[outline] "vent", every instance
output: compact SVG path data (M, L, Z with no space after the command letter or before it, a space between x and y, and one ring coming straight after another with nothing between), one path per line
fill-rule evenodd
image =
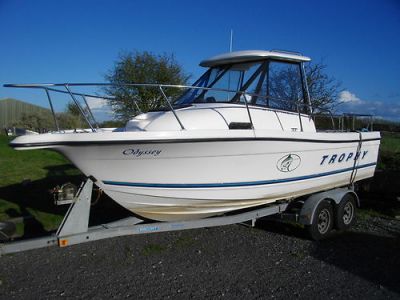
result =
M245 122L231 122L229 125L229 129L236 130L241 130L252 129L252 127L251 123Z

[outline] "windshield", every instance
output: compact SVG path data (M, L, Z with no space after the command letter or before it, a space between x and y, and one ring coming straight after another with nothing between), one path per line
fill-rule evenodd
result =
M246 103L280 109L296 111L298 106L303 110L304 96L303 85L300 64L270 60L268 61L262 61L213 67L208 70L193 84L193 88L188 89L184 94L174 101L174 106L177 107L187 106L193 103Z
M176 105L181 106L193 103L236 102L244 101L245 97L246 96L236 93L244 90L249 93L256 92L256 86L251 84L251 83L255 82L255 77L259 77L262 72L263 67L265 63L259 62L254 63L238 64L227 66L216 67L210 69L199 78L193 85L196 89L194 88L187 91L173 103Z

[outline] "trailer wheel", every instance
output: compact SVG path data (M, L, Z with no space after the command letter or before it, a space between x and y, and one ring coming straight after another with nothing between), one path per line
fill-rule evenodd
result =
M333 226L334 221L333 218L333 207L328 201L324 200L319 203L315 211L314 217L312 223L306 227L310 236L314 240L320 240L326 238L330 232Z
M337 206L336 214L335 227L339 230L346 230L348 229L354 224L355 220L356 203L354 197L350 194L346 194Z

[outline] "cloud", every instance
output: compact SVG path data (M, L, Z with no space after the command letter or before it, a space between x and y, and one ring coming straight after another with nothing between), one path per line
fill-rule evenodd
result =
M108 110L109 106L108 102L106 99L94 97L86 97L86 99L90 108L93 110L102 110L107 108Z
M95 118L98 122L101 122L114 119L114 115L112 111L112 109L107 99L100 98L87 96L86 99L91 110Z
M339 102L344 103L352 103L361 104L363 101L354 94L347 90L345 90L339 93Z
M340 104L337 109L337 113L347 113L366 114L370 114L377 118L395 121L400 121L400 103L397 101L392 101L370 100L361 99L354 94L347 90L345 90L339 94L339 100Z

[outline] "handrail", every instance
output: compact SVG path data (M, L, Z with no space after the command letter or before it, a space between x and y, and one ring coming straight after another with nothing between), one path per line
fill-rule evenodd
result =
M93 86L104 87L108 86L123 87L154 87L159 89L162 96L178 123L181 129L185 129L184 125L180 119L173 104L168 98L164 90L166 88L175 88L210 91L235 93L241 95L246 95L263 99L270 99L274 102L281 103L288 103L291 105L295 105L299 118L300 128L303 132L302 115L300 107L307 107L311 113L309 115L312 119L315 113L310 104L300 102L296 102L253 93L249 93L245 91L240 91L227 89L217 88L202 87L186 85L159 84L147 83L74 83L45 83L41 84L4 84L3 87L26 88L33 88L44 89L48 95L49 100L57 130L60 130L54 111L51 98L49 92L58 92L70 95L73 101L78 108L81 114L90 127L92 131L96 131L95 127L99 128L85 97L91 97L101 99L112 100L116 97L94 95L72 91L70 87L88 87ZM83 99L88 109L87 111L92 121L92 123L79 103L75 96L81 96ZM250 110L248 100L244 101L251 127L254 131L254 126ZM318 108L320 111L324 110L328 112L331 117L333 129L335 127L332 113L326 109ZM139 112L141 112L140 108L136 100L132 99ZM62 87L66 90L59 89L59 87ZM268 105L266 108L270 108Z
M282 49L273 49L271 50L270 51L270 52L274 52L286 54L300 55L302 56L303 54L301 52L293 51Z
M54 109L51 98L48 88L44 88L45 91L48 99L49 103L52 113L56 128L57 128L57 131L60 131L59 125L56 117Z
M164 98L168 104L170 108L178 122L182 130L184 130L185 129L182 123L178 117L173 107L168 99L168 98L164 92L161 86L159 86L160 91L162 94Z
M348 118L352 121L351 130L355 131L355 124L357 120L357 118L367 118L369 119L369 123L367 123L367 129L373 131L373 117L375 117L371 114L367 114L349 113L344 113L340 116L339 121L340 122L341 122L342 131L344 131L344 120Z
M332 129L335 130L335 127L334 116L330 110L325 108L317 107L318 110L322 112L327 112L331 120L332 124ZM316 111L311 109L314 107L310 106L310 118L314 118L319 114L315 112ZM309 105L305 104L303 105L307 106ZM315 119L314 120L315 122Z
M94 127L93 126L89 120L84 112L84 111L75 97L76 96L72 94L68 86L68 84L65 84L64 86L67 91L68 91L79 110L81 114L84 118L90 127L93 132L95 131Z
M184 88L189 89L210 90L222 92L227 92L238 93L242 95L248 94L249 95L253 95L242 91L238 91L226 89L201 87L182 85L160 84L132 83L123 84L107 83L45 83L43 84L4 84L3 87L26 88L36 88L48 90L55 92L57 92L69 94L83 117L90 127L92 131L95 131L94 127L87 117L84 111L75 97L77 95L84 97L92 97L107 99L113 100L113 98L87 94L72 92L69 87L78 86L110 86L133 87L158 87L161 93L175 117L181 128L183 131L184 127L175 110L165 94L163 88ZM247 101L245 101L251 127L253 130L254 127ZM94 118L89 106L84 98L86 106L88 107L89 114L93 117L94 122L97 123ZM64 87L67 91L60 90L52 87ZM135 99L132 99L139 110L140 111L139 107ZM59 131L58 125L56 125L56 126ZM52 112L54 117L56 115ZM49 99L50 103L51 99Z

